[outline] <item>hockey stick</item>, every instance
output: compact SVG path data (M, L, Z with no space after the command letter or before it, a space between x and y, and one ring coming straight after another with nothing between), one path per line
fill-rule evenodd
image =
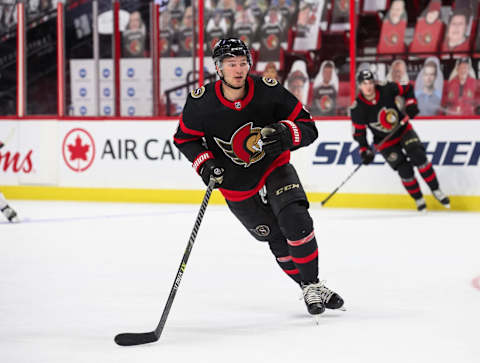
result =
M182 278L194 243L202 220L210 198L213 189L215 185L215 179L212 177L209 182L192 231L185 251L168 298L158 325L154 331L143 333L122 333L115 336L115 342L121 346L126 346L139 345L158 341L162 333L169 313Z
M392 129L392 131L382 139L378 145L374 145L373 148L374 155L378 152L380 147L392 137L399 128L408 122L409 118L407 115L404 119L402 119L398 125ZM364 164L360 163L344 180L341 184L332 191L321 203L323 207L331 197L332 198L336 193Z

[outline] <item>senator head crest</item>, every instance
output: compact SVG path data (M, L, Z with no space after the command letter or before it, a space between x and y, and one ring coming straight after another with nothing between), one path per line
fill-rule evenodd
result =
M258 127L252 127L254 122L249 122L249 123L241 127L234 133L229 141L225 141L216 137L214 138L217 144L222 150L234 163L247 167L263 158L265 154L262 149L261 136L260 132L262 128Z
M391 108L382 107L382 108L378 113L377 118L377 122L370 125L373 127L383 132L390 132L399 122L399 114L395 109Z

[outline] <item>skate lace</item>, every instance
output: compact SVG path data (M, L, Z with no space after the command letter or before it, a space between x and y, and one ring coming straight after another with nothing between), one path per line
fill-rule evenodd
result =
M330 299L334 292L326 287L324 285L325 281L320 281L320 282L312 284L307 285L303 287L303 292L302 296L307 304L320 303L327 303Z

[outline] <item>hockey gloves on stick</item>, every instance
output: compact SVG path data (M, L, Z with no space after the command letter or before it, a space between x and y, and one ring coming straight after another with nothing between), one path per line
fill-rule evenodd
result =
M263 127L261 131L262 141L262 147L266 154L275 155L279 155L284 151L289 149L293 146L293 142L291 133L288 127L282 123L278 122L267 126Z
M203 163L202 167L200 171L200 174L205 185L208 186L211 177L213 177L214 178L216 182L214 188L218 188L221 184L223 182L224 170L223 168L217 166L214 160L213 159L209 159Z
M366 165L370 164L373 160L375 156L374 152L369 148L366 148L360 152L360 155L362 160L362 164Z

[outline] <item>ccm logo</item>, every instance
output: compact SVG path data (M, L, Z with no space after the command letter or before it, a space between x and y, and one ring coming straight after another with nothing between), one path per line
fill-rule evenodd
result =
M275 195L279 195L283 193L284 192L291 190L291 189L300 188L299 184L291 184L282 187L276 190Z

